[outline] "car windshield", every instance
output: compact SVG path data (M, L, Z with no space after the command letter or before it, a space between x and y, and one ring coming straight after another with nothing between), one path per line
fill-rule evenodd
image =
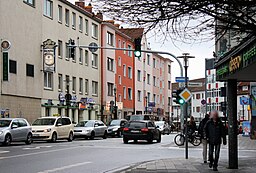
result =
M120 120L112 120L110 124L110 126L120 126Z
M164 122L155 122L155 125L158 126L163 126L164 124Z
M146 123L144 122L130 122L128 126L130 127L128 128L145 128L146 127Z
M94 125L93 121L83 121L79 122L76 126L77 127L93 127Z
M8 127L10 125L11 121L12 120L0 120L0 127Z
M34 121L32 125L35 126L39 126L50 125L54 125L56 119L52 118L45 118L41 119L38 119Z

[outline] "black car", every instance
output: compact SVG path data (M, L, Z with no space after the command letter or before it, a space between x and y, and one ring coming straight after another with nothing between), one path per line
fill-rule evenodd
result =
M147 143L152 143L154 139L155 140L159 143L161 142L161 134L159 130L155 125L153 121L147 121L144 120L140 121L129 121L127 125L124 127L123 132L123 141L126 145L127 144L129 140L134 140L134 142L137 142L139 140L145 140L149 142Z
M113 136L114 138L114 136L121 137L122 135L123 129L125 125L126 125L128 121L125 119L122 119L118 120L112 120L109 125L107 131L107 132L109 136Z

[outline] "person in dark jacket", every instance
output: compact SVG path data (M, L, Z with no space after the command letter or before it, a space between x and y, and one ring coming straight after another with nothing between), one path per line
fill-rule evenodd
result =
M209 120L209 114L206 114L204 118L202 120L199 125L198 131L200 135L202 141L203 147L203 154L202 152L203 156L203 159L204 163L207 163L207 140L205 139L203 139L204 132L204 128L206 124Z
M224 125L223 124L219 117L218 111L212 111L210 117L211 115L211 118L206 124L204 128L204 138L207 139L207 140L209 144L209 161L210 159L209 167L212 168L212 166L214 171L218 171L217 166L218 168L218 162L220 153L220 149L222 141L223 138L223 144L226 145L227 143L226 138ZM215 158L213 161L213 155L215 149Z

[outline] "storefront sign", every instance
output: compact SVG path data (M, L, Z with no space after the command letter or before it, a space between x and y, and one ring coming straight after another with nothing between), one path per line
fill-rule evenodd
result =
M8 52L3 52L3 81L8 81L9 75L9 71L8 73L9 69L8 65L9 63Z
M243 121L242 125L243 131L243 136L249 136L250 134L250 129L251 129L250 125L250 121Z
M231 59L229 63L229 72L232 73L241 67L241 64L242 60L240 56L236 56L238 57L232 58Z
M44 71L52 72L55 71L55 53L56 43L50 39L47 39L47 40L43 42L43 61Z

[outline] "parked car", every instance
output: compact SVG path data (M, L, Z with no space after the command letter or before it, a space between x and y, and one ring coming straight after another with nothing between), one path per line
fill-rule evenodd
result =
M171 129L169 125L169 124L164 121L156 121L155 124L159 130L160 130L161 134L168 134L169 135L171 133Z
M9 145L13 142L20 142L24 141L28 145L32 143L32 132L31 127L27 121L26 119L20 118L1 118L0 121L0 143L2 143L5 145Z
M74 130L74 126L71 121L70 118L66 117L43 117L39 118L32 123L32 127L33 139L36 140L44 140L48 141L55 142L59 139L67 139L70 143L73 139Z
M102 121L98 120L84 120L86 121L82 121L77 124L74 129L74 137L77 138L83 138L88 139L86 138L94 139L96 137L103 137L101 138L106 139L107 137L107 127Z
M124 119L119 119L121 120L112 120L109 125L107 131L109 136L114 136L121 137L122 135L124 126L126 125L128 121Z
M159 130L155 125L153 121L148 121L143 120L139 121L131 121L124 127L123 132L123 141L126 145L127 144L129 140L134 140L134 142L137 142L139 140L147 140L149 144L150 143L152 143L154 139L155 140L159 143L161 142L161 134Z

